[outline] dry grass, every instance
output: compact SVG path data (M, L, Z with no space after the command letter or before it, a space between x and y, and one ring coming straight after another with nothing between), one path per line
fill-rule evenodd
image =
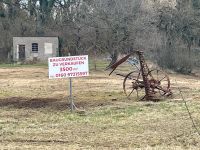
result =
M200 120L199 116L200 110L200 80L196 77L170 74L174 94L172 98L157 102L138 102L134 100L128 100L122 92L122 78L114 75L109 77L107 72L100 70L91 72L89 77L83 78L73 78L73 92L75 103L80 110L85 110L74 113L69 112L68 91L68 79L48 80L48 70L44 67L20 67L12 68L0 68L0 75L0 146L1 149L142 149L146 150L167 149L199 149L200 145L200 139L193 127L178 91L176 87L180 87L186 99L191 112L196 124L200 131ZM102 64L97 67L104 68Z

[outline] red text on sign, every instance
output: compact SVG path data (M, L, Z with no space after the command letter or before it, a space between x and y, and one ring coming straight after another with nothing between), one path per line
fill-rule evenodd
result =
M60 70L60 72L67 71L72 71L72 67L61 67Z

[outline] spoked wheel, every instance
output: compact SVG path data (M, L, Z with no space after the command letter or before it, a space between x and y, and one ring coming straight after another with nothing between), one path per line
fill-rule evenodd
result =
M136 98L139 100L143 99L145 95L144 85L142 77L141 72L138 73L137 71L132 71L134 72L131 72L125 76L123 83L123 89L126 95L129 99L138 97Z
M148 79L150 83L150 88L154 94L159 94L160 96L169 95L171 94L170 87L170 81L168 75L164 72L160 70L154 69L156 70L152 70L148 72Z

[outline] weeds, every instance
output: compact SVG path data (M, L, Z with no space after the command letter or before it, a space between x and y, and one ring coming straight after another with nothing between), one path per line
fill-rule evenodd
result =
M166 99L159 102L139 102L134 99L128 100L122 91L122 79L115 76L109 76L101 69L98 71L91 71L90 77L84 78L77 78L73 80L73 94L75 103L79 110L72 114L69 109L69 101L67 100L68 92L68 81L64 79L58 80L48 80L46 68L31 67L33 68L21 67L19 68L0 69L1 82L0 93L0 148L5 149L98 149L198 149L200 145L199 139L196 134L189 119L188 115L182 102L179 96L175 90L177 85L174 84L175 78L179 78L178 86L184 89L184 94L188 100L188 104L195 120L196 124L200 125L199 112L200 114L199 103L199 95L198 91L200 87L198 80L191 77L187 81L185 78L189 76L172 75L172 88L175 94L172 99ZM105 65L104 63L97 65L102 69ZM195 83L192 86L191 82Z

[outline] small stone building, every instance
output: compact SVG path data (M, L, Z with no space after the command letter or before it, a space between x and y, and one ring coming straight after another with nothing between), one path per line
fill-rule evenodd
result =
M58 48L58 37L13 37L13 60L16 61L45 61L50 57L54 57L58 56L59 52Z

